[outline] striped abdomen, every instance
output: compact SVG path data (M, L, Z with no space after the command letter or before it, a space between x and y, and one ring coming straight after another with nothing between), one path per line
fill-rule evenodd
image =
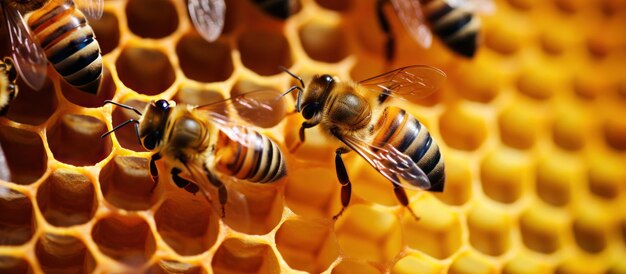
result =
M246 139L238 141L230 139L226 134L220 131L216 148L216 154L218 157L218 162L216 168L221 172L239 179L247 180L251 182L260 183L271 183L283 177L286 173L285 159L279 147L268 137L257 132L243 127L238 127Z
M71 85L85 92L96 94L99 88L102 74L102 59L99 44L95 39L95 35L82 12L76 9L72 1L64 1L61 5L52 1L42 9L35 11L28 20L28 25L44 50L48 59L58 73Z
M371 144L380 147L389 144L408 156L420 167L429 178L431 185L430 191L435 191L439 192L443 191L445 181L444 162L438 146L436 142L430 135L427 129L414 117L402 109L394 107L387 107L379 119L375 128L375 136Z
M475 53L478 43L478 32L480 28L480 20L469 10L462 8L454 8L442 0L419 0L422 6L422 10L426 19L430 25L432 32L436 35L449 47L456 52L467 57L472 57Z

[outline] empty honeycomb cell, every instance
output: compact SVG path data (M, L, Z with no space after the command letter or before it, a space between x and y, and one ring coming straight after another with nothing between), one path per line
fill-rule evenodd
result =
M97 20L91 20L90 25L94 31L98 41L99 47L100 45L102 56L114 50L118 47L120 36L119 20L115 14L108 12L104 12L101 18Z
M462 238L463 231L458 214L434 198L426 196L420 196L421 199L412 203L411 206L421 220L417 221L410 216L405 217L403 223L403 233L405 240L409 247L419 250L437 259L444 259L449 257L457 251L463 245Z
M173 84L176 78L174 70L168 56L161 51L150 49L134 47L124 47L116 62L117 73L122 83L127 87L139 93L149 95L155 95L163 92ZM155 28L153 25L151 28Z
M422 255L414 254L406 256L396 262L396 264L391 268L391 273L396 274L400 274L421 273L426 274L430 273L434 274L443 272L442 266L431 259L429 259Z
M519 16L511 13L504 13L507 17L506 24L487 24L484 28L484 36L485 46L492 50L504 55L510 55L515 53L522 47L523 43L518 42L525 40L530 36L533 29L532 25Z
M480 173L482 188L483 192L490 198L501 203L513 203L519 199L524 193L527 184L530 179L531 170L529 158L525 153L506 148L501 148L488 154L481 162Z
M335 231L338 243L342 251L345 256L353 257L376 263L384 263L393 259L401 250L403 246L401 229L397 218L392 214L362 205L350 205L335 225Z
M464 274L468 273L477 274L493 274L497 273L497 272L493 264L488 261L484 258L472 252L467 252L463 254L455 258L455 259L450 266L448 273L453 274Z
M556 268L554 272L556 274L576 274L599 273L605 273L605 266L599 263L592 258L585 256L579 255L577 256L571 256L559 264Z
M260 30L249 30L241 34L237 42L238 48L241 55L241 60L244 66L260 75L265 76L274 75L282 72L278 66L291 67L292 63L291 49L287 40L282 33ZM264 41L260 44L258 41Z
M25 259L17 257L0 255L0 273L23 274L27 274L33 272L29 263Z
M6 117L11 120L16 122L33 125L38 125L44 123L56 110L58 105L58 101L55 94L54 87L51 81L46 80L44 85L41 89L36 91L32 89L19 78L17 84L19 88L18 96L13 100L10 103Z
M590 253L598 253L602 251L606 248L607 242L607 236L604 231L601 223L592 223L587 220L575 220L572 227L574 238L578 246L582 249Z
M191 199L188 197L175 197L176 199L171 198L162 203L156 212L154 217L158 232L166 243L180 255L185 256L197 255L205 251L215 244L219 230L219 217L211 211L209 204L201 202L205 199ZM189 196L186 192L181 194Z
M223 273L256 273L260 274L279 273L280 269L278 260L271 247L266 244L258 243L243 239L235 238L227 238L221 245L215 253L211 264L214 273L218 274Z
M5 162L1 164L3 169L8 168L8 174L0 174L2 180L9 181L18 184L31 184L40 178L45 172L47 168L47 162L48 160L41 137L35 133L21 129L14 128L2 125L0 128L0 153L4 153Z
M523 69L520 73L516 83L517 85L517 89L523 94L531 98L539 100L546 100L553 96L556 87L554 71L546 67L540 65L535 67Z
M505 263L501 272L505 274L544 273L550 273L551 268L549 264L539 258L531 256L525 253L520 253L522 254L517 254Z
M61 89L63 96L71 102L75 104L83 107L92 108L101 107L104 103L104 101L112 99L115 94L116 90L116 86L114 81L108 68L104 65L103 70L102 84L99 91L97 95L90 94L79 90L64 81L61 82Z
M36 226L33 214L33 207L30 199L21 193L2 186L0 189L0 212L3 212L0 215L0 246L4 245L15 246L21 245L29 241L35 232Z
M552 153L542 157L537 162L535 171L536 181L536 192L540 199L553 206L565 206L570 202L573 189L573 183L582 177L580 165L567 154Z
M538 205L533 205L521 214L519 227L524 245L530 249L539 253L550 254L556 252L562 247L564 241L566 225L568 227L568 216L559 211L549 207Z
M626 179L626 175L624 171L624 162L608 155L598 153L591 155L587 162L587 178L590 192L599 197L605 199L614 199L618 197L623 186L623 183Z
M102 139L101 137L107 130L106 124L102 121L95 117L91 116L76 114L65 114L60 117L60 119L50 126L47 131L48 142L51 152L58 161L77 166L87 166L96 164L108 156L111 152L112 148L112 144L109 138Z
M353 5L352 0L337 1L329 0L316 0L315 2L322 7L326 9L342 12L345 12L349 10L352 6Z
M545 130L541 130L542 125L542 112L530 104L520 102L516 102L505 109L498 115L498 126L502 142L511 147L519 149L529 149L533 147L538 137L537 135Z
M603 134L605 142L612 148L619 151L626 151L626 122L621 115L612 115L607 117L603 124Z
M348 259L344 259L332 269L332 274L347 274L351 273L370 274L379 274L383 272L381 271L371 264L363 262Z
M488 131L486 122L483 116L477 111L471 107L467 106L459 106L457 105L446 110L440 117L439 121L440 133L445 143L449 146L456 149L470 151L478 149L486 139Z
M149 173L149 166L148 159L131 156L116 156L102 168L99 179L100 185L104 198L110 203L119 208L130 210L145 210L151 207L157 198L153 191L154 183Z
M134 126L127 126L117 130L110 136L114 136L123 148L129 149L138 152L142 152L146 150L139 141ZM140 118L136 113L131 110L123 108L118 107L114 107L112 114L112 126L114 127L130 119L138 119ZM127 101L119 102L137 109L143 111L148 103L143 101L135 100L129 100Z
M580 10L584 7L584 3L587 1L575 0L554 0L554 2L557 8L563 12L568 13L574 13Z
M461 66L458 72L459 77L458 81L451 82L456 85L456 87L459 95L469 100L484 103L488 103L497 97L500 92L500 87L502 75L501 71L487 64L480 62L476 62L469 65Z
M264 128L269 128L278 124L285 116L288 110L287 104L282 96L282 92L270 87L261 86L248 81L238 81L233 87L230 93L232 99L243 95L252 99L239 101L235 100L233 104L237 111L238 116L250 123L256 126Z
M590 55L594 58L598 59L605 58L613 51L618 47L616 39L614 33L616 31L609 28L603 28L593 31L592 33L587 39L587 49Z
M471 245L479 251L485 254L493 256L498 256L503 254L510 249L511 241L509 233L513 226L511 219L505 211L492 206L488 206L484 204L480 204L473 207L468 214L468 225Z
M173 261L165 261L161 260L156 264L151 267L147 271L147 273L152 274L169 274L173 273L180 274L202 274L207 273L200 266L196 266L185 263Z
M92 273L95 267L96 263L93 257L82 241L77 238L71 236L46 233L41 236L37 242L35 249L35 254L42 269L45 273Z
M556 145L563 149L571 151L576 151L582 149L586 141L585 135L590 128L589 123L589 118L588 113L585 113L583 109L578 110L574 107L569 109L556 112L552 120L551 131L553 140Z
M284 198L280 193L279 187L281 183L275 182L271 184L257 184L247 182L243 183L233 183L228 186L228 191L241 197L244 197L245 203L244 207L240 209L234 206L229 215L227 206L226 210L227 212L224 222L233 229L247 234L262 235L269 233L280 223L284 207L283 206ZM249 216L240 216L246 214Z
M556 56L561 54L569 48L573 48L573 44L572 37L574 37L574 30L570 30L570 28L567 28L567 24L556 22L550 22L551 27L547 27L541 30L541 32L539 35L539 41L542 48L544 52L550 55Z
M98 204L95 196L94 187L90 179L83 174L70 169L57 169L39 186L37 193L37 200L39 209L42 213L47 222L55 226L66 227L85 223L92 219Z
M299 37L303 48L309 57L315 60L328 63L335 63L342 60L348 56L348 46L347 35L343 32L343 28L339 26L326 25L318 23L311 22L303 25L299 30Z
M332 262L336 260L339 255L339 247L332 231L327 224L304 219L288 220L284 222L276 233L276 238L275 240L277 248L281 255L290 266L292 268L298 270L306 271L310 273L320 273L326 270Z
M180 67L187 78L201 82L218 82L227 80L232 75L234 68L233 61L230 53L231 51L229 44L219 41L220 40L210 43L197 35L185 35L177 42L176 51L180 63Z
M445 163L446 167L445 173L446 177L445 187L445 191L440 193L432 193L441 201L449 205L462 205L468 202L472 196L472 176L469 164L463 156L450 151L446 153Z
M168 0L128 0L125 11L129 30L140 37L157 39L166 37L173 33L178 27L178 15L176 11L176 8L172 2Z
M607 72L596 69L594 70L590 69L586 69L574 75L572 81L572 88L574 92L579 98L591 100L599 97L607 93L607 91L611 89L611 87L609 83L605 77L603 77Z
M175 101L185 104L192 105L204 105L208 104L222 101L225 99L221 92L217 90L203 88L191 86L184 86L179 89L174 98ZM226 106L212 107L211 111L224 114L226 110Z
M335 170L330 167L316 166L311 166L306 168L301 168L293 170L288 170L287 182L285 189L285 199L288 207L296 213L302 216L324 218L329 218L336 214L335 209L339 211L340 201L336 194L341 188L336 176ZM329 208L333 203L336 207Z
M126 216L110 214L100 219L95 223L91 233L91 237L102 253L124 264L134 266L140 266L147 262L152 256L156 249L154 238L148 225L144 219L132 215Z

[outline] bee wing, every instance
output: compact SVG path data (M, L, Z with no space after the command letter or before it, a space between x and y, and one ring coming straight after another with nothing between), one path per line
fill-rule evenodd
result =
M21 15L17 10L7 7L6 1L2 1L2 8L4 17L6 22L10 40L12 56L16 67L19 74L32 89L37 90L42 87L46 78L47 68L47 60L44 51L38 44L33 36L32 36Z
M340 140L345 143L348 147L356 152L381 174L396 185L408 189L417 190L415 189L423 190L431 188L431 184L429 179L422 169L408 156L399 151L394 147L388 144L383 147L377 147L355 137L349 136L342 136Z
M187 5L188 11L192 22L195 28L204 39L210 42L215 41L221 33L225 22L225 14L226 6L224 0L188 0Z
M7 181L7 182L11 181L11 174L6 157L3 149L1 145L0 148L0 180Z
M420 98L428 96L437 90L442 86L446 76L444 72L436 68L422 65L415 65L397 69L359 82L359 84L373 91L386 94L393 96L407 97L407 96Z
M85 15L91 19L97 20L101 18L103 14L104 4L104 0L73 0L81 11L85 13ZM71 0L66 0L69 1L73 1Z
M425 48L429 48L432 42L432 34L425 22L419 1L413 0L390 0L393 6L397 15L407 31L409 32L412 38Z
M477 12L481 14L491 14L495 12L495 3L491 0L444 0L447 4L454 8L462 8Z
M285 104L283 96L279 93L273 90L267 89L262 89L244 93L224 100L196 107L197 109L207 111L220 122L228 122L229 118L227 117L238 117L237 123L243 125L249 126L253 123L246 117L266 117L274 115L274 112L284 109Z

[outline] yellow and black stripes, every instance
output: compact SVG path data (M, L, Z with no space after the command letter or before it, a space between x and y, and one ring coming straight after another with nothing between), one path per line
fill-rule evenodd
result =
M475 53L478 43L478 33L480 26L479 18L475 16L472 12L466 9L452 7L443 0L419 0L422 6L422 10L426 19L430 25L433 33L439 37L446 45L456 52L467 57L472 57Z
M218 170L231 176L252 182L259 183L271 183L283 177L286 173L285 159L278 145L266 136L252 130L242 127L238 127L246 139L241 142L230 139L226 134L220 131L218 144L216 149L218 150L217 155L221 156L217 165Z
M44 50L47 57L59 74L71 85L85 92L94 94L98 92L102 74L102 59L99 45L91 28L82 12L76 9L72 1L68 1L61 4L52 3L41 9L34 12L28 20L28 25Z
M443 191L445 179L444 168L444 162L437 144L428 131L416 118L402 109L394 107L387 107L379 119L375 128L374 127L375 135L371 145L382 147L389 143L398 150L411 158L424 172L428 177L431 183L430 191L435 191L439 192Z

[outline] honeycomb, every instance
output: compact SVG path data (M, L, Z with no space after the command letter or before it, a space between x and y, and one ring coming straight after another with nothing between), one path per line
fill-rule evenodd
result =
M391 65L382 60L385 37L375 21L374 0L301 0L301 9L284 23L265 15L247 0L227 0L227 17L224 33L215 43L204 42L191 26L183 1L173 0L106 0L103 19L91 22L104 53L104 83L98 96L81 93L65 83L50 69L46 86L37 93L20 81L21 92L0 121L1 164L9 171L0 182L0 273L323 273L626 273L626 118L626 30L626 2L618 0L498 0L496 13L483 17L484 44L472 61L454 55L437 40L429 50L419 48L388 9L397 38L397 58ZM149 154L140 147L130 126L102 140L100 135L134 114L129 111L103 104L107 98L141 108L151 100L165 98L191 104L212 102L261 87L282 92L295 82L277 68L280 64L308 79L315 73L330 73L344 80L358 80L409 64L427 64L443 69L449 76L441 91L425 99L393 101L420 119L437 139L446 160L447 183L444 193L410 191L410 206L422 220L416 221L396 201L390 184L354 154L344 156L353 185L353 202L336 223L330 218L340 209L340 189L332 163L333 151L315 129L308 131L307 142L292 154L287 151L296 144L297 129L303 118L280 111L263 117L245 117L280 143L288 158L288 178L271 185L236 186L247 198L251 219L248 226L236 218L221 220L200 195L194 196L174 186L165 175L154 192L148 170ZM2 40L2 54L8 54L8 39Z

